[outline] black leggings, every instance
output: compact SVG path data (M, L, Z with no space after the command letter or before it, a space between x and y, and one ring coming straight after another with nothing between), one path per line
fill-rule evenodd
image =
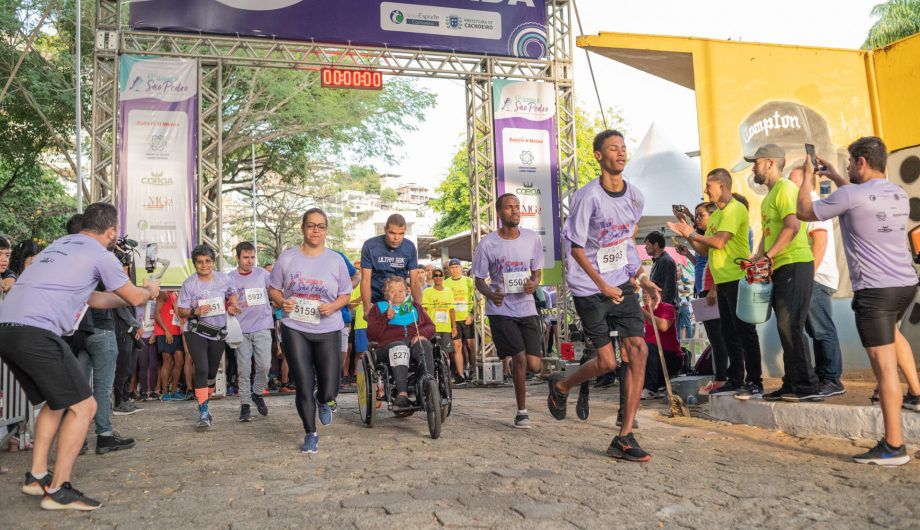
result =
M410 345L410 363L414 366L418 366L420 359L424 358L424 369L416 369L417 374L423 371L429 374L433 374L434 365L433 354L433 346L427 339L421 338L417 343ZM409 367L404 366L391 367L398 393L408 392L408 383ZM385 363L389 364L389 348L398 344L408 345L410 341L408 340L394 342L382 347L377 347L376 354L378 363Z
M341 330L316 334L299 331L281 324L282 341L291 376L294 380L296 387L296 398L295 403L306 433L316 433L316 403L326 403L335 399L339 386L339 378L341 371ZM314 398L314 386L318 392Z
M209 340L195 333L186 332L184 336L188 345L189 353L195 365L193 384L195 389L199 389L214 386L221 359L225 349L225 342L221 340Z

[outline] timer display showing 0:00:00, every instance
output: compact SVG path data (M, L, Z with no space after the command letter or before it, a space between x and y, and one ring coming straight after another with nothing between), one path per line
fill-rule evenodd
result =
M323 68L321 71L321 85L324 87L336 87L362 89L382 89L382 74L378 72L366 70L334 69L330 68Z

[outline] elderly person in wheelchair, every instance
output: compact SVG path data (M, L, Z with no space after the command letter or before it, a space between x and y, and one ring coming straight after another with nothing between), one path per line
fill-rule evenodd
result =
M435 326L418 301L413 300L408 295L407 287L404 279L396 276L391 276L385 280L383 289L386 300L375 303L365 318L368 324L367 333L369 341L377 343L374 353L376 361L381 364L388 363L391 368L397 391L397 395L393 403L395 410L412 407L408 395L410 362L416 369L416 378L426 374L434 375L433 347L430 339L435 335Z

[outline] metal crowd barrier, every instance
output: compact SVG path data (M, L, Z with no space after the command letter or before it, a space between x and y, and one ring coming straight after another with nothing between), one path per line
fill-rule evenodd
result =
M7 432L7 426L29 420L31 407L26 396L12 372L7 365L0 361L0 446L4 446L8 438L17 432Z

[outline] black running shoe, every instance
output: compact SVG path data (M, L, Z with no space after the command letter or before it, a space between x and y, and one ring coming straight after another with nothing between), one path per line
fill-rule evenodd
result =
M823 401L824 397L819 392L815 391L816 392L790 392L782 395L781 399L786 402L792 402L794 403L816 401Z
M68 510L91 511L101 507L101 503L84 495L84 494L72 487L71 482L65 482L56 492L52 493L45 492L41 502L41 508L48 510Z
M35 478L30 472L25 472L25 478L21 488L22 493L34 496L42 496L45 494L45 490L49 487L52 481L53 475L51 471L48 471L45 476L40 479Z
M911 411L920 412L920 395L912 395L908 389L908 392L904 395L902 407Z
M614 385L616 381L615 377L602 376L600 379L599 377L597 381L594 385L594 388L602 389L604 388L608 388Z
M252 394L251 399L256 406L258 413L262 416L268 416L268 408L263 397L260 395Z
M394 400L393 407L396 410L411 408L411 402L407 396L398 395Z
M590 411L589 400L589 395L586 393L580 392L576 404L576 414L578 418L584 421L588 419Z
M763 394L762 399L765 401L778 401L782 400L782 396L786 394L791 394L792 390L785 387L780 388L771 392Z
M239 422L251 422L252 418L251 417L250 404L243 404L240 409Z
M556 387L556 383L564 379L563 374L556 372L549 376L547 381L549 390L547 399L548 407L553 417L558 420L563 420L566 415L566 406L568 394L558 391Z
M734 399L743 400L757 399L765 393L762 385L754 383L747 383L741 389L734 393Z
M105 454L112 451L131 449L137 444L133 438L122 438L118 433L113 431L112 436L97 436L96 448L95 450L96 454Z
M868 464L873 464L885 466L897 466L905 464L910 461L910 457L907 453L905 444L897 448L889 445L883 437L874 448L867 452L853 457L855 463Z
M636 441L633 434L630 433L624 436L618 436L614 437L606 452L608 456L633 462L646 462L651 460L651 455L642 449Z

